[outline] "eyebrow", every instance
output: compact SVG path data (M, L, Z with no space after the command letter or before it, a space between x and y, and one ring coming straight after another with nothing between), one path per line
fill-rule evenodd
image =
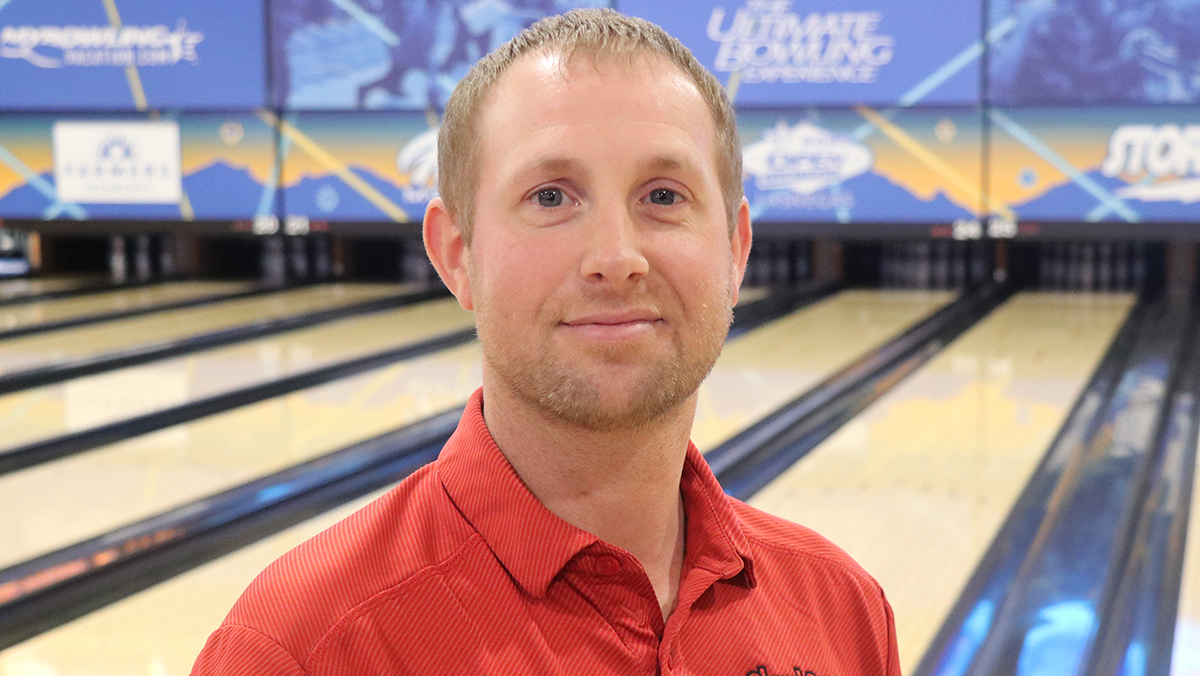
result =
M647 168L659 171L687 170L691 164L680 157L674 155L657 156L644 163Z
M554 156L547 156L534 161L514 172L513 176L518 182L529 176L546 173L559 175L579 173L584 171L583 165L576 160L570 158Z
M532 162L514 173L514 177L523 177L533 174L549 173L560 174L587 173L584 165L575 159L557 156L547 156ZM689 170L693 163L677 155L657 155L640 163L644 168L654 171L670 171Z

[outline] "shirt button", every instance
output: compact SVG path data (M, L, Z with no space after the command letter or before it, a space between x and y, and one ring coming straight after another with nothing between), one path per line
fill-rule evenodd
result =
M602 556L597 559L595 564L596 568L596 572L602 575L610 576L618 574L621 570L621 563L616 557L610 556Z

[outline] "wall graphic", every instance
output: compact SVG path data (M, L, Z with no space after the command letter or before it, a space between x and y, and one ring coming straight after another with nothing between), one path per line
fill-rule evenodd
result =
M1169 107L1073 109L1053 108L997 109L990 112L993 123L989 194L998 202L1006 205L1022 220L1147 222L1154 221L1195 221L1200 219L1200 116L1193 110Z
M756 221L861 222L949 222L959 218L976 217L982 213L980 116L974 109L914 109L882 111L861 107L854 109L811 109L807 111L743 111L739 116L744 155L745 189Z
M261 2L238 0L207 0L198 3L181 0L76 0L69 2L48 2L44 0L8 0L0 3L0 106L9 110L58 110L245 109L265 104L264 20Z
M1195 103L1200 101L1200 0L990 0L990 24L995 40L989 55L989 100L997 105L1093 103Z
M415 112L329 113L310 112L291 114L284 119L281 128L281 154L283 158L283 205L286 213L326 221L405 222L422 220L427 203L436 195L437 168L436 147L438 120L435 115Z
M759 222L940 223L991 216L1004 220L1161 222L1200 222L1200 112L1200 0L998 0L985 4L849 0L314 0L209 0L79 0L67 3L0 0L0 218L279 219L296 216L325 221L409 222L418 220L436 190L436 128L446 97L473 61L543 16L583 6L607 6L655 21L688 45L735 98L746 154L745 188ZM979 91L986 51L989 91Z
M577 7L610 6L609 0L270 0L273 103L278 107L299 110L324 109L441 109L454 86L476 60L539 19Z
M68 218L77 219L233 220L275 214L275 132L265 119L253 113L221 114L193 114L161 117L155 124L166 122L178 125L179 145L177 165L166 169L180 179L179 199L166 203L114 203L100 195L94 203L61 199L56 184L54 156L54 128L60 122L110 126L107 143L96 144L94 148L75 149L84 171L91 174L141 172L147 158L155 158L153 172L159 172L159 148L148 147L137 134L122 133L123 125L148 122L146 115L75 115L71 116L34 114L0 116L0 217L42 219ZM85 165L90 156L93 165Z
M654 21L683 42L726 86L737 104L758 106L853 105L975 104L979 97L981 6L979 2L905 2L901 0L705 0L688 4L685 12L678 3L655 0L619 0L619 10Z

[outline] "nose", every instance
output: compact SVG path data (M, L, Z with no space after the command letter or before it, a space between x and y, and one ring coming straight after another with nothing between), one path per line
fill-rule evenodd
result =
M644 244L636 222L624 207L613 207L596 216L587 228L585 253L581 264L581 275L588 281L620 285L631 280L635 281L648 273L649 265L643 249Z

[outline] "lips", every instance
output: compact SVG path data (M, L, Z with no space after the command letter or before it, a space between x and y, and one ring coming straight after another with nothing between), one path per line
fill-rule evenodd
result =
M658 313L648 309L630 309L628 310L601 312L580 316L564 321L564 325L577 327L590 325L611 326L634 323L653 322L662 319Z
M623 310L591 313L574 317L562 322L562 326L569 334L585 341L603 343L620 343L639 339L653 334L657 326L662 320L661 314L648 309L632 308Z

